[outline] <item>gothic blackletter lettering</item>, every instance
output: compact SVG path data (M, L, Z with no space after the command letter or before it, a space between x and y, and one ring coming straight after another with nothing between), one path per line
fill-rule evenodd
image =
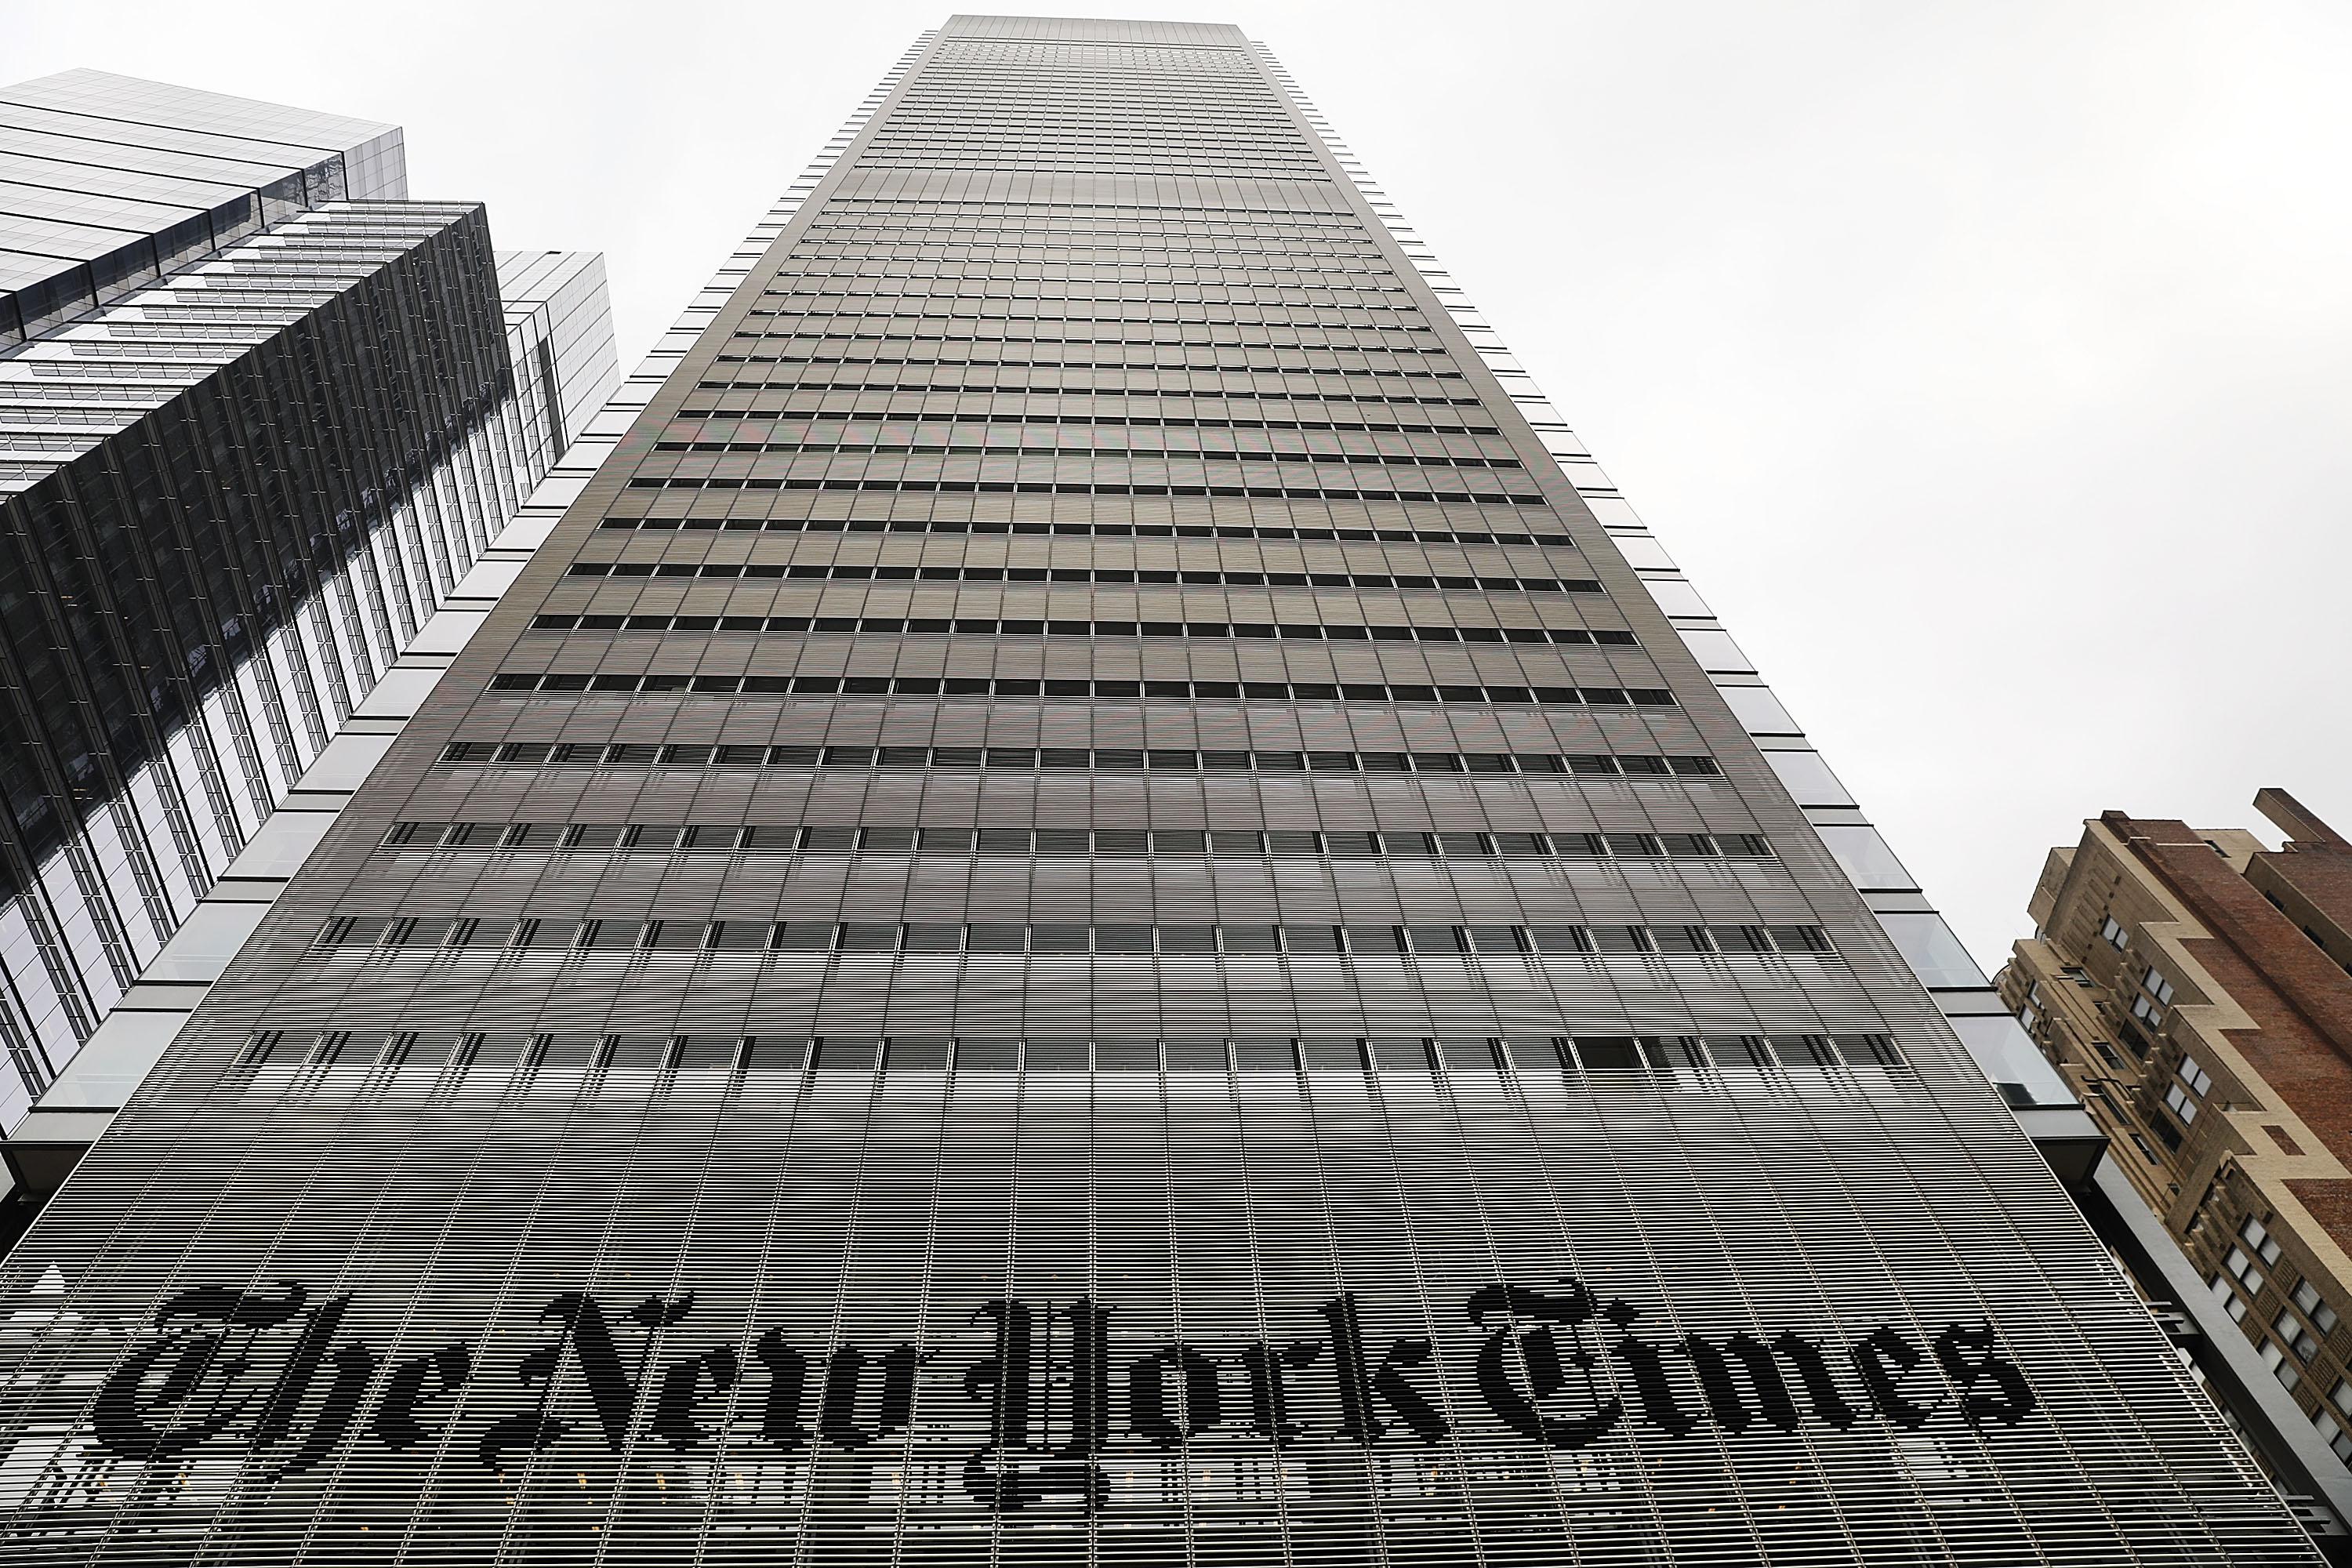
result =
M710 1434L695 1418L706 1378L713 1393L722 1394L733 1388L740 1375L740 1364L734 1349L721 1345L668 1367L662 1379L650 1430L677 1450L687 1451L707 1439Z
M395 1451L411 1447L437 1435L418 1419L420 1408L427 1400L455 1392L469 1379L472 1366L471 1352L464 1344L449 1344L396 1365L389 1377L371 1428L379 1441ZM427 1383L438 1384L428 1391Z
M1283 1371L1305 1367L1320 1358L1323 1347L1318 1342L1304 1341L1279 1346L1263 1342L1247 1346L1240 1353L1250 1376L1252 1402L1252 1428L1278 1447L1307 1430L1302 1424L1288 1420Z
M1448 1422L1405 1377L1401 1368L1421 1365L1431 1359L1432 1348L1427 1339L1409 1338L1393 1341L1376 1364L1369 1358L1355 1297L1343 1294L1318 1309L1329 1326L1342 1412L1341 1435L1366 1445L1374 1444L1390 1426L1376 1415L1375 1402L1383 1404L1416 1436L1429 1442L1444 1436L1451 1429Z
M1211 1428L1219 1423L1221 1401L1215 1365L1207 1356L1185 1345L1170 1345L1130 1363L1128 1378L1130 1424L1137 1433L1160 1447L1173 1447Z
M1490 1316L1505 1316L1483 1343L1476 1361L1477 1382L1483 1397L1498 1420L1525 1437L1563 1449L1581 1447L1613 1428L1622 1418L1622 1403L1614 1396L1600 1399L1593 1374L1595 1358L1581 1343L1578 1327L1598 1316L1598 1303L1590 1289L1572 1280L1567 1292L1549 1292L1498 1283L1475 1291L1465 1305L1473 1323L1484 1324ZM1591 1409L1576 1417L1544 1414L1538 1405L1564 1391L1571 1381L1563 1367L1574 1366L1583 1383ZM1523 1393L1512 1374L1508 1356L1515 1341L1528 1376L1528 1392ZM1563 1358L1551 1324L1565 1327L1571 1349Z
M1819 1345L1792 1332L1781 1333L1771 1342L1773 1349L1794 1367L1811 1405L1814 1417L1841 1431L1853 1426L1860 1416L1840 1388Z
M2033 1412L2039 1403L2020 1367L1992 1353L1995 1342L1990 1327L1954 1324L1945 1329L1934 1342L1935 1356L1945 1373L1960 1392L1959 1407L1963 1419L1972 1426L1991 1423L2014 1426ZM1993 1392L1980 1392L1979 1385L1990 1382Z
M1663 1355L1656 1347L1630 1336L1630 1325L1640 1317L1639 1310L1621 1299L1613 1299L1602 1309L1602 1315L1624 1335L1607 1353L1624 1363L1631 1372L1645 1420L1671 1436L1680 1436L1696 1428L1699 1418L1683 1410L1676 1398Z
M540 1314L562 1325L557 1340L523 1356L516 1368L519 1382L541 1389L539 1409L496 1421L484 1434L478 1451L484 1463L495 1467L502 1454L516 1449L537 1451L551 1447L573 1426L547 1415L546 1406L567 1346L578 1363L607 1447L616 1452L623 1450L640 1400L638 1383L625 1364L598 1300L584 1292L568 1292L554 1299ZM650 1331L680 1321L691 1308L692 1296L672 1301L652 1297L630 1310L626 1318L644 1326Z
M1902 1378L1926 1359L1922 1352L1906 1342L1893 1328L1881 1327L1854 1343L1852 1352L1856 1370L1877 1411L1895 1426L1913 1429L1923 1426L1934 1413L1934 1404L1923 1405L1901 1393Z
M913 1345L900 1345L871 1358L856 1347L845 1346L835 1351L829 1362L820 1411L819 1431L825 1440L846 1448L862 1448L904 1430L911 1414L917 1352ZM857 1410L866 1372L870 1365L878 1372L880 1380L875 1422L871 1427L860 1427Z
M91 1416L94 1443L102 1451L134 1460L164 1459L187 1451L226 1430L241 1414L246 1399L230 1395L247 1363L227 1352L230 1329L258 1330L279 1326L299 1314L308 1297L302 1287L289 1282L281 1298L236 1291L218 1287L199 1287L169 1299L156 1311L159 1325L190 1319L214 1327L173 1331L131 1356L101 1384Z
M805 1356L787 1342L781 1329L771 1329L753 1342L752 1355L769 1373L768 1394L761 1409L760 1434L762 1440L786 1452L795 1451L807 1445L809 1434L798 1418L807 1384L808 1363Z
M1682 1344L1693 1365L1711 1415L1717 1426L1736 1434L1746 1431L1758 1418L1782 1431L1794 1431L1801 1419L1770 1348L1749 1334L1737 1333L1717 1345L1696 1334L1686 1336ZM1738 1373L1743 1373L1756 1398L1752 1411L1740 1391Z

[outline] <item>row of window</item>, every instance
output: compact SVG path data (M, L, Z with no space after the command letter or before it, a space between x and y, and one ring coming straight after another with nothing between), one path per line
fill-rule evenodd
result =
M1172 278L1175 268L1201 268L1213 273L1247 273L1239 289L1253 299L1262 289L1332 296L1317 306L1418 312L1416 304L1376 248L1349 240L1312 240L1263 249L1212 240L1169 240L1160 235L1080 235L1059 241L974 228L960 238L921 226L872 230L870 240L828 240L823 223L793 250L793 272L763 287L761 298L784 300L783 316L800 310L848 310L863 299L982 300L1005 313L1064 300L1162 303L1188 289L1235 289L1229 279Z
M1715 777L1721 772L1714 758L1703 755L1312 752L1154 749L827 745L688 744L452 742L439 758L445 764L764 766L793 769L838 768L1017 769L1102 772L1255 772L1276 775L1300 773L1384 774L1412 773Z
M1514 545L1575 548L1575 539L1564 532L1540 534L1495 531L1461 525L1341 528L1250 523L1152 523L1129 521L1067 521L943 517L705 516L616 516L600 520L604 530L772 531L972 536L1220 539L1383 543L1417 542L1458 545Z
M898 565L767 562L666 562L606 560L572 562L565 574L571 577L760 578L812 581L927 581L1088 584L1131 585L1215 585L1445 590L1537 593L1599 593L1598 580L1454 574L1443 575L1318 571L1299 573L1187 569L1063 568L1005 566Z
M1570 1075L1643 1073L1663 1077L1811 1068L1908 1067L1890 1037L1884 1034L1691 1036L1528 1036L1465 1039L1324 1037L1190 1038L1105 1040L921 1036L797 1037L715 1035L468 1034L452 1039L404 1032L379 1040L332 1030L304 1039L279 1030L252 1035L237 1058L240 1068L364 1068L386 1071L433 1065L455 1072L496 1068L541 1071L693 1073L793 1072L809 1070L1202 1072L1251 1071L1560 1072Z
M1316 682L1047 679L688 675L503 672L493 677L489 689L499 692L682 693L794 696L973 696L1118 699L1238 700L1286 701L1454 702L1517 705L1611 707L1675 707L1675 694L1666 689L1571 688L1455 684L1437 686Z
M1501 431L1491 424L1443 425L1332 419L1225 417L1037 413L980 409L961 411L890 411L868 410L805 415L800 424L804 436L818 419L845 425L901 423L1025 427L1053 426L1329 431L1392 434L1499 436ZM714 416L710 409L681 409L678 417L687 419ZM789 442L789 437L772 430L770 438Z
M1070 247L1152 254L1170 245L1255 257L1302 254L1361 258L1394 273L1377 248L1369 226L1349 211L1281 205L1278 197L1253 205L1189 205L970 199L917 203L888 195L835 195L813 213L805 241L814 245L991 247L1024 246Z
M1055 281L1144 286L1189 283L1224 288L1234 281L1222 276L1187 279L1171 275L1186 268L1207 273L1246 272L1248 284L1402 296L1395 270L1370 243L1336 236L1293 236L1273 245L1202 230L1192 233L994 229L970 226L841 225L816 223L793 249L789 279L762 290L766 297L837 293L843 279L919 279L958 286L967 281L987 284Z
M775 327L734 331L730 341L755 341L772 345L872 342L937 342L979 348L1014 344L1181 348L1297 348L1437 353L1448 352L1432 341L1433 328L1405 319L1374 325L1288 319L1246 321L1199 312L1189 318L1181 313L1030 317L1030 331L971 331L950 312L895 310L822 315L754 310L749 315L779 317ZM1220 335L1199 336L1200 329Z
M533 616L530 631L611 630L708 632L879 633L910 635L1047 636L1242 638L1349 641L1403 641L1635 647L1638 639L1629 631L1557 627L1460 627L1443 626L1345 626L1341 625L1066 620L1021 620L966 617L691 616L586 614L545 614Z
M954 827L430 822L401 821L380 842L386 848L521 851L601 850L657 854L677 851L982 856L1417 858L1769 858L1773 851L1762 835L1469 831L1176 830L996 827Z
M1186 279L1122 279L1119 274L1181 268L1250 274L1244 281L1276 284L1286 279L1352 288L1361 278L1394 279L1394 268L1368 243L1322 240L1268 247L1204 240L1145 244L1139 236L1090 236L1065 238L974 228L960 238L929 230L869 229L877 237L847 240L830 237L836 225L814 223L792 251L793 286L804 288L810 279L841 275L984 280L1038 279L1048 267L1066 279L1087 279L1089 268L1109 269L1103 281L1182 281ZM839 268L818 265L828 261L851 263Z
M866 338L881 337L886 328L925 328L921 341L976 345L1052 342L1160 343L1170 348L1312 348L1317 351L1444 353L1418 309L1409 301L1317 304L1255 300L1241 297L1251 290L1154 286L1161 298L1092 308L1032 309L1026 296L955 294L902 297L887 292L835 297L806 310L752 311L728 342L789 342L802 323L858 331ZM1276 332L1336 334L1322 345L1272 341ZM1189 335L1157 339L1130 333L1169 331ZM1244 332L1266 334L1255 342L1239 335ZM1191 295L1189 299L1166 299L1171 291ZM1236 298L1203 299L1222 291Z
M1836 951L1818 926L1447 925L966 923L956 922L583 920L525 918L512 922L349 916L327 920L314 939L314 949L334 951L388 949L701 952L800 952L1141 956L1341 955L1359 958L1498 956L1750 956L1763 954L1829 955Z
M1309 464L1360 464L1391 467L1456 468L1469 469L1520 469L1524 466L1515 458L1417 453L1407 451L1293 451L1277 449L1269 442L1257 446L1197 444L1190 447L1017 443L1009 437L1017 427L1009 424L1001 429L1005 439L991 440L987 430L967 432L964 439L929 443L874 441L828 442L807 440L658 442L655 449L661 452L767 452L1020 458L1190 459Z
M1243 108L1251 100L1206 96L1197 110L1233 130L1213 134L1183 133L1177 116L1138 111L1143 83L1134 83L1115 96L1109 85L1025 99L1030 113L923 115L929 105L917 97L892 115L904 130L877 134L856 159L856 168L977 169L995 173L1024 171L1201 174L1212 177L1323 182L1330 178L1305 143L1287 130L1267 135L1270 123ZM935 65L924 74L934 95L983 90L990 77L961 79Z
M2200 1113L2201 1098L2211 1089L2211 1077L2193 1058L2184 1055L2175 1068L2174 1081L2167 1085L2164 1102L2184 1126L2192 1124Z
M900 245L805 244L793 247L794 279L804 290L818 279L851 277L934 279L986 284L1055 281L1152 287L1195 287L1204 290L1284 287L1343 290L1394 277L1393 270L1375 262L1349 268L1335 251L1286 247L1280 255L1234 259L1241 253L1162 247L1114 250L1091 245L976 245L955 247L928 242ZM1370 322L1371 311L1360 308L1314 308L1299 312L1281 311L1281 318L1321 321L1333 315ZM751 316L776 316L774 310L754 308Z
M974 126L964 136L945 129L893 139L893 144L869 146L857 159L856 168L920 168L928 171L963 170L992 175L1017 173L1071 174L1179 175L1209 178L1322 182L1329 177L1309 153L1227 138L1181 138L1163 149L1157 138L1089 138L1084 142L1043 142L1036 135L999 144L981 141L984 128Z
M1110 287L1112 310L1092 310L1087 315L1118 314L1125 303L1151 291L1182 290L1189 297L1179 310L1198 319L1206 313L1196 302L1215 292L1236 314L1272 320L1346 321L1418 320L1419 309L1389 264L1370 246L1335 236L1297 237L1263 248L1195 234L1120 235L1106 231L1046 235L918 226L861 227L856 237L836 237L840 226L814 226L792 251L793 271L762 291L763 299L829 300L905 297L892 292L860 296L856 286L910 282L931 286L915 295L918 301L952 302L965 297L964 285L980 286L975 297L1001 305L1024 303L1027 297L1005 291L1024 285ZM1278 298L1270 307L1259 296L1267 289L1328 296L1328 304ZM754 314L793 314L792 309L754 309ZM1089 291L1077 298L1098 301L1104 296Z
M2269 1322L2269 1335L2255 1335L2260 1357L2284 1387L2293 1391L2302 1380L2300 1366L2310 1363L2318 1354L2325 1340L2339 1324L2338 1315L2312 1282L2305 1279L2289 1293L2292 1306L2282 1306ZM2223 1259L2223 1270L2209 1278L2208 1286L2232 1321L2242 1323L2267 1280L2263 1269L2278 1265L2283 1253L2279 1243L2258 1218L2249 1217L2241 1226L2237 1240ZM2312 1418L2341 1459L2352 1464L2352 1439L2345 1438L2343 1428L2323 1410ZM2331 1396L2339 1407L2352 1412L2352 1385L2339 1379Z
M684 477L673 476L632 479L633 489L707 490L809 490L908 493L1209 497L1295 500L1467 502L1472 504L1543 506L1549 504L1540 493L1465 489L1455 491L1333 486L1197 485L1068 481L963 480Z
M2159 970L2151 965L2145 968L2130 1005L2131 1016L2152 1031L2161 1030L2164 1026L2168 1008L2174 994L2174 987Z
M946 324L972 337L1030 322L1049 328L1066 322L1093 328L1130 323L1428 332L1427 318L1384 268L1315 248L1287 248L1267 265L1244 267L1191 251L1129 249L1124 256L1149 259L1104 260L1100 247L1064 246L1066 253L1089 252L1097 260L1071 255L1011 260L978 255L979 246L955 253L939 244L875 244L851 250L821 245L795 249L794 291L804 298L845 300L831 310L802 312L754 305L746 320L840 321L892 319ZM1128 297L1106 303L1053 310L1018 310L1025 296L1006 296L1007 287L1050 283L1120 289ZM931 282L939 290L910 300L869 295L841 295L845 282ZM1265 301L1267 290L1321 291L1342 303ZM996 310L958 310L968 285ZM1163 299L1137 302L1133 295L1157 290Z
M1283 258L1311 258L1339 261L1351 280L1343 292L1405 297L1395 272L1360 224L1348 216L1266 206L1230 210L1239 220L1216 223L1186 213L1168 208L1168 217L1121 220L1038 214L1000 203L991 211L902 207L856 213L856 198L835 197L803 232L803 244L813 248L838 247L835 254L891 255L930 249L1003 248L1013 246L1121 252L1148 257L1206 251L1265 258L1269 270ZM761 291L770 298L811 295L820 284L838 294L844 279L873 277L860 269L811 268L778 278ZM940 294L953 296L958 280L949 277Z
M940 371L1016 371L1087 370L1130 373L1167 372L1208 375L1240 374L1298 375L1327 384L1338 378L1351 381L1458 382L1465 379L1461 371L1431 365L1402 368L1341 365L1336 363L1285 363L1271 351L1200 352L1189 358L1173 358L1165 363L1157 356L1142 355L1092 359L992 355L972 357L866 355L808 356L766 353L714 355L714 363L756 366L901 366ZM1283 351L1333 362L1340 351ZM735 384L745 384L750 378L739 376ZM1370 357L1353 351L1350 357Z
M1182 421L1163 409L1219 409L1226 405L1269 405L1297 416L1307 409L1457 409L1462 425L1397 426L1397 430L1423 435L1498 435L1478 397L1376 397L1358 393L1232 393L1218 387L1193 393L1157 393L1139 388L1087 389L1064 395L1046 384L1001 388L864 384L860 385L813 385L785 401L784 409L678 409L677 418L966 418L1003 416L1009 423L1044 423L1052 416L1039 405L1093 405L1109 400L1150 400L1164 406L1122 416L1069 416L1078 423L1134 423L1138 426L1180 426ZM1300 417L1284 424L1232 417L1223 423L1200 421L1204 428L1318 430L1344 428L1337 423ZM857 408L857 393L910 393L923 395L887 411ZM1024 398L1020 409L991 409L982 403L987 393L1011 393ZM1381 427L1367 422L1367 431Z
M1349 212L1313 207L1289 208L1265 203L1224 207L1209 201L1176 205L1169 203L946 197L916 201L891 195L864 195L839 194L829 198L823 210L825 222L813 226L812 232L877 227L886 234L936 229L1003 237L1028 232L1104 232L1126 240L1156 233L1200 233L1220 238L1258 234L1291 237L1367 233L1367 226Z
M1135 367L1119 375L1072 383L1038 379L1024 366L985 363L952 375L952 366L922 381L885 381L830 373L764 374L749 367L730 379L698 379L697 389L725 392L908 392L940 395L990 393L1032 395L1265 398L1290 401L1303 397L1357 403L1423 404L1484 406L1476 396L1453 395L1441 384L1412 384L1385 392L1378 385L1334 385L1342 376L1354 383L1395 380L1417 383L1463 379L1458 372L1434 375L1324 371L1314 373L1254 369L1237 370ZM1021 371L1027 379L1008 382L974 379L991 369Z
M940 398L988 394L1045 398L1138 398L1192 404L1241 401L1484 409L1477 397L1444 395L1437 390L1382 393L1376 389L1279 386L1269 388L1235 387L1223 384L1202 386L1062 385L1033 382L1000 384L961 379L948 387L924 382L845 381L835 378L765 381L748 378L698 380L697 390L722 392L775 390L795 393L802 403L857 394L919 394ZM681 408L680 418L740 416L749 411L703 407Z
M715 363L991 365L1078 369L1171 368L1293 371L1318 374L1403 374L1460 379L1447 348L1436 342L1395 341L1428 328L1321 326L1311 323L1249 326L1220 318L1192 321L1162 316L1132 319L1133 335L1097 337L1007 332L913 331L913 324L928 321L948 325L944 318L909 313L843 318L869 325L861 332L738 331L730 341L763 346L713 354ZM1157 329L1180 329L1196 328L1196 335L1157 335Z

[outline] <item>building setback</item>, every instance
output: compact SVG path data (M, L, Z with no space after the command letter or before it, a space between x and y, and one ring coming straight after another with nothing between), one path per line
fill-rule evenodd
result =
M409 201L399 128L79 69L0 90L0 1126L14 1130L142 977L152 976L127 1034L175 1009L153 998L232 950L256 906L203 902L355 715L377 721L394 694L366 707L616 380L600 258L589 254L495 252L480 205Z
M2352 1301L2352 844L2283 791L2263 790L2254 804L2289 836L2284 850L2269 851L2251 833L2107 813L2089 823L2078 847L2053 851L2030 906L2037 929L2000 974L2001 992L2109 1136L2117 1205L2143 1205L2158 1218L2212 1301L2184 1300L2217 1339L2207 1368L2250 1432L2261 1433L2259 1409L2287 1401L2279 1427L2321 1453L2314 1470L2340 1483L2352 1452L2352 1336L2338 1316ZM2231 1363L2252 1356L2268 1376L2233 1377Z
M1689 647L1730 654L1679 580L1658 595L1570 478L1606 481L1261 49L1219 25L961 16L920 40L667 340L635 420L115 1124L5 1264L5 1528L47 1560L533 1561L1474 1563L2303 1563L2312 1549L2111 1267L1897 945L1940 953L1915 893L1874 914L1748 731L1794 732L1752 679L1727 700ZM1934 972L1955 996L1982 992L1964 955ZM1783 749L1811 805L1828 773Z

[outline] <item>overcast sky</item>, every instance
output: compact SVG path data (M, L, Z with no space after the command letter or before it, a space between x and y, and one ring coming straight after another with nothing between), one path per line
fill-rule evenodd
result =
M1979 957L1993 965L2016 934L2043 854L2102 808L2251 826L2252 791L2277 784L2352 831L2347 511L2352 495L2352 9L2341 4L1506 4L1222 3L1201 7L1033 5L1031 10L1233 20L1272 47L1349 138L1701 587ZM0 0L0 79L86 65L404 124L415 195L486 200L501 245L604 250L627 361L636 357L908 43L947 9L897 0L618 5Z

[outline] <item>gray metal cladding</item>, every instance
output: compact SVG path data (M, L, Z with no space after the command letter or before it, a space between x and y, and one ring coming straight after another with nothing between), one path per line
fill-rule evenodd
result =
M0 1271L0 1509L20 1563L2298 1563L2310 1544L2241 1453L1559 468L1253 47L1223 26L966 17L921 40L763 239L772 238L131 1106ZM1671 704L1448 700L1398 663L1469 652L1387 643L1376 694L1254 694L1307 639L1225 636L1254 626L1622 627L1630 640L1577 653ZM824 603L650 601L667 563L832 563L840 531L961 535L1035 526L1036 584L828 579ZM1444 499L1434 484L1328 484L1272 456L1472 421L1493 431L1534 500ZM1513 575L1596 579L1601 595L1339 584L1308 596L1235 574L1431 573L1430 539L1513 533ZM846 475L837 431L818 488L641 488L708 443L745 479L793 457L820 412L895 447ZM1157 530L1215 585L1173 614L1118 580ZM651 569L626 606L566 576L620 541ZM1267 456L1141 459L1213 430L1265 436ZM934 690L949 643L972 644L992 687ZM1310 530L1347 539L1345 567L1272 562ZM762 686L824 657L842 690ZM717 626L730 615L841 617L839 626ZM1216 626L1155 647L1148 620Z

